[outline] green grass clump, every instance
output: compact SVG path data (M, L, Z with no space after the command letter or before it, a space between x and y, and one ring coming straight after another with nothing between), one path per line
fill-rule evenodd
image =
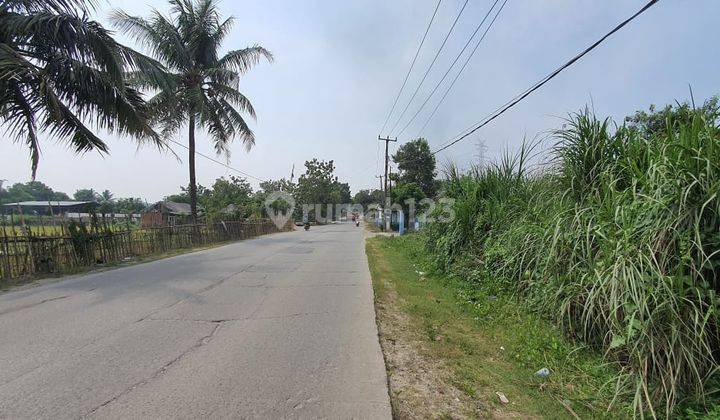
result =
M523 418L573 418L573 412L583 418L625 418L630 415L626 406L619 405L609 409L613 396L611 381L616 368L604 362L601 354L590 350L584 345L567 340L556 326L529 311L513 297L492 294L478 288L463 278L441 272L417 234L395 238L374 238L368 241L367 250L376 298L381 305L388 305L388 287L398 294L399 309L411 316L414 329L424 342L432 362L450 369L449 383L469 396L481 411L467 416L485 418L491 413ZM498 401L495 391L502 391L512 402L506 406ZM548 368L552 375L542 379L534 373L542 368Z
M682 406L702 411L717 395L720 342L717 293L720 288L720 136L716 101L697 111L681 106L682 113L667 112L664 125L631 123L616 128L609 119L599 120L587 110L570 117L562 130L557 131L552 163L532 172L526 166L533 147L525 145L517 156L506 156L500 163L462 173L450 169L442 194L454 199L455 219L436 223L427 228L424 239L441 267L460 273L481 290L520 296L538 312L555 321L567 335L602 350L608 359L622 366L614 381L618 400L630 399L636 416L669 417Z

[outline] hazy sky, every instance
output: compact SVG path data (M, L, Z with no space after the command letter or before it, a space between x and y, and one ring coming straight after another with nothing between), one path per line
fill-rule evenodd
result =
M380 173L377 134L400 86L437 0L327 1L227 0L219 2L222 15L234 15L237 23L224 44L228 50L259 43L273 52L276 59L273 64L262 63L241 79L241 90L254 103L259 119L251 124L258 142L248 154L239 142L233 145L230 165L265 180L289 176L294 163L298 176L305 160L315 157L335 160L339 177L349 182L353 191L378 185L374 175ZM718 21L720 17L720 0L664 0L536 93L466 141L439 155L441 162L452 160L464 166L475 158L478 140L485 142L489 159L507 148L517 148L524 136L531 138L561 125L560 118L592 102L597 113L619 119L635 110L689 98L688 84L692 85L697 103L720 92L720 65ZM421 135L435 148L538 80L643 6L646 0L510 0L432 122ZM183 161L149 147L137 148L132 139L107 136L111 154L104 156L94 153L76 155L63 144L45 140L37 179L71 195L77 188L109 189L118 196L139 196L152 201L175 192L188 181L185 151L175 146ZM406 118L411 115L436 83L488 9L492 0L471 0ZM464 0L443 0L399 107L403 107L440 44ZM12 183L30 180L29 154L23 144L15 144L5 137L0 143L0 178ZM128 0L101 3L96 18L105 24L113 3L133 14L147 15L152 7L167 13L167 6L164 0ZM198 182L204 185L233 172L202 158L197 158ZM435 103L436 98L400 138L400 143L415 137ZM199 150L212 155L212 145L203 133L198 134ZM118 33L118 38L131 45L131 41ZM187 143L185 132L177 140Z

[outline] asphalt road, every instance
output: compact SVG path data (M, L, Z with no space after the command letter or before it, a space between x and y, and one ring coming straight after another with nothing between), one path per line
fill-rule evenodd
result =
M5 418L229 418L390 418L390 410L385 371L374 319L373 298L362 229L348 223L273 235L139 265L70 278L63 281L0 295L0 417Z

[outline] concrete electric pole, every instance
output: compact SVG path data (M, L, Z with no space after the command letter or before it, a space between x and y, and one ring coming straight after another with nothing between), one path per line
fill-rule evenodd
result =
M389 142L397 142L397 138L393 139L387 138L383 138L378 135L378 141L385 141L385 168L384 191L384 196L385 200L384 207L385 219L385 223L386 231L390 231L390 220L388 212L389 208L388 203L388 178L389 156Z

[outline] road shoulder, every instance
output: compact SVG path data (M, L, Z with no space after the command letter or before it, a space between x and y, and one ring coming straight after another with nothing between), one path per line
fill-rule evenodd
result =
M466 285L441 274L428 272L417 242L411 238L378 238L369 238L366 246L372 275L380 340L386 362L394 418L529 418L622 417L623 413L606 411L612 393L603 384L609 375L600 357L565 341L549 324L526 313L513 302L493 296L472 295ZM552 372L549 378L538 377L534 372L548 366ZM498 392L508 399L502 403Z

